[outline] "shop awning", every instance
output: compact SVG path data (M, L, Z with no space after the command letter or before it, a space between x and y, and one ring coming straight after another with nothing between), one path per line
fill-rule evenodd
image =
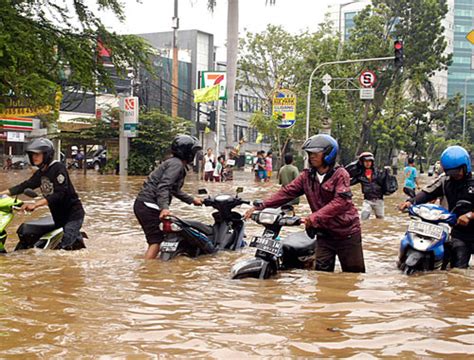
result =
M0 129L2 130L21 131L32 131L33 129L33 119L29 118L13 117L1 117L0 120Z

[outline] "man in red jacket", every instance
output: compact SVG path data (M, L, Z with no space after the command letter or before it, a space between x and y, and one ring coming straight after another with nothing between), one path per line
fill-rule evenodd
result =
M316 270L332 272L335 266L335 259L337 254L343 272L365 272L365 268L361 240L361 232L359 215L352 201L352 194L350 188L350 178L348 172L342 167L334 165L339 148L336 140L328 135L318 134L307 139L303 146L303 150L307 152L309 157L310 169L306 169L293 182L283 187L276 193L264 202L258 209L279 207L300 196L305 195L313 213L303 219L306 227L315 229L318 240L316 255ZM251 207L246 213L245 217L249 218L256 209Z

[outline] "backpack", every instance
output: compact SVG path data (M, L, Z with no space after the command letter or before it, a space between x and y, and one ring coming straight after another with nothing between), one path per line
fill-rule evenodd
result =
M398 183L397 179L393 174L392 176L391 172L389 168L387 169L386 167L385 171L385 175L383 181L382 187L383 195L390 195L394 193L398 190Z

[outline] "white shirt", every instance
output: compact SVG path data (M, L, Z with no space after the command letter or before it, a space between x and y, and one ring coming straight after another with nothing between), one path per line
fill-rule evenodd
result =
M209 157L207 154L204 157L204 172L209 172L214 170L214 164L215 158L213 154L212 153Z
M317 171L316 174L318 178L319 183L321 184L323 181L326 174L327 173L321 174L320 175Z

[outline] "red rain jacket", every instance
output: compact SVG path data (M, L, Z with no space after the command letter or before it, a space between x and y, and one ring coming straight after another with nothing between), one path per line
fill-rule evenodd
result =
M343 238L361 231L359 216L357 210L352 201L352 194L350 188L350 178L348 172L342 167L336 167L328 172L324 178L322 184L320 184L315 172L306 169L291 183L283 187L276 193L268 199L264 201L262 208L274 207L279 207L300 196L306 195L309 204L313 212L309 217L313 227L334 238Z

